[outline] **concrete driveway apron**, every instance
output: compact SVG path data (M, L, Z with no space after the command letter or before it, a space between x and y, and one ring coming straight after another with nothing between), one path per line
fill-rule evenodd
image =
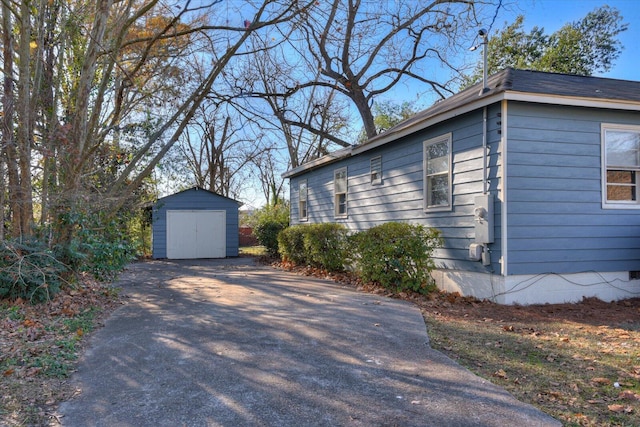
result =
M459 426L559 426L560 423L475 375L429 347L426 327L419 310L411 304L357 291L326 280L305 277L254 264L250 257L224 260L157 261L132 264L117 284L129 298L90 339L89 347L70 381L79 389L75 397L59 406L59 419L64 426Z

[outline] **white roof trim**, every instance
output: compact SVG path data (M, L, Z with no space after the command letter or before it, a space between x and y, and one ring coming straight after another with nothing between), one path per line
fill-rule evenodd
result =
M537 103L561 105L566 106L574 106L594 108L616 109L632 111L640 111L640 102L623 100L580 97L557 95L539 94L535 93L506 91L504 94L504 100L521 101Z

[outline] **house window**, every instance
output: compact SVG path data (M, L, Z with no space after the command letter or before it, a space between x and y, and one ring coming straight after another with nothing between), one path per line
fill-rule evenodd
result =
M302 180L299 184L299 220L306 220L308 215L308 210L307 199L308 193L307 180Z
M335 217L345 217L347 214L347 169L345 168L334 171L334 201Z
M370 160L370 177L372 185L378 185L382 184L382 163L381 156L377 156Z
M450 210L452 202L451 167L451 133L425 141L424 144L424 202L426 210Z
M639 190L638 176L640 175L640 126L626 126L609 124L602 127L603 189L603 206L613 208L640 208L640 204L638 196Z

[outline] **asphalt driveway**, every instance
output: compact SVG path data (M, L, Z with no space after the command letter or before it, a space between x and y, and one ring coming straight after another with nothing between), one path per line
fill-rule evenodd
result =
M155 261L131 265L118 284L128 296L127 303L113 314L104 327L93 335L78 370L70 380L79 389L75 397L58 407L62 426L450 426L560 426L558 422L470 372L429 347L426 326L418 309L408 303L354 291L329 281L304 277L254 264L250 257L225 260Z

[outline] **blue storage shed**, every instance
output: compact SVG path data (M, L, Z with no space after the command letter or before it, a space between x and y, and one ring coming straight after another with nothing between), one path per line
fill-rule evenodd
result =
M171 259L221 258L238 256L239 246L239 202L199 187L195 187L159 199L153 206L153 217L152 234L153 238L152 249L153 258L158 259L166 258Z

